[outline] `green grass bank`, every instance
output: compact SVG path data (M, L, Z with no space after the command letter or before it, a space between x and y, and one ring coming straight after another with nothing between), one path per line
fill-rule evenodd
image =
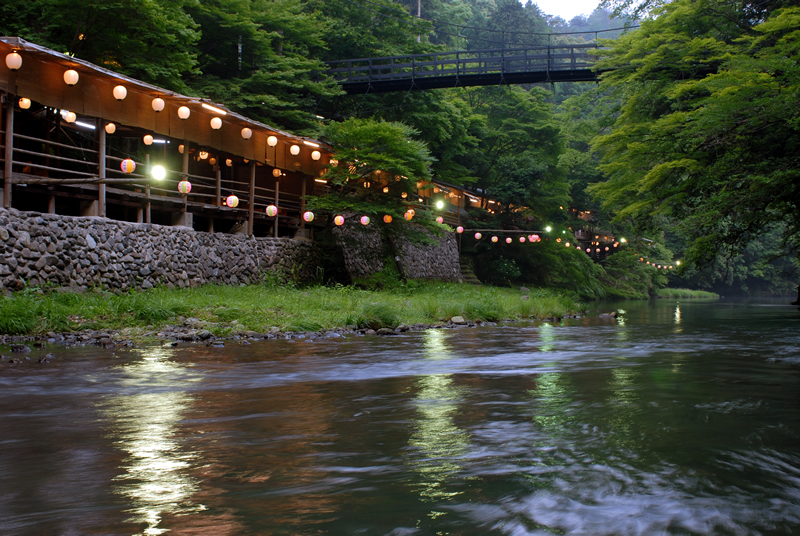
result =
M50 332L64 333L85 330L118 330L129 328L142 333L175 323L179 316L194 317L208 323L208 328L216 337L243 330L266 332L275 327L283 331L316 331L341 327L371 328L394 327L402 323L408 324L445 322L459 315L470 321L496 321L506 319L529 319L538 320L575 314L582 310L582 305L568 295L549 289L531 289L527 292L514 289L460 284L415 281L386 290L370 291L347 286L296 288L270 284L235 287L210 285L189 289L171 289L161 288L118 294L97 291L82 293L49 293L31 290L0 298L0 333L8 335L35 335Z
M720 298L719 294L700 290L696 290L675 288L661 288L656 290L656 297L659 298L682 299L718 299Z

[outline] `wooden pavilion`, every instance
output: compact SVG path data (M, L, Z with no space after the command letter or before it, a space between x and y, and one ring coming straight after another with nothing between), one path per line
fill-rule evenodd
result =
M0 92L3 104L1 143L3 207L70 215L106 217L124 221L188 226L201 231L230 231L234 229L260 236L310 236L302 217L305 195L311 195L332 156L331 148L320 141L289 134L227 110L223 105L169 91L15 37L0 37ZM179 192L180 181L187 181L192 189L188 193ZM265 213L268 206L277 207L277 217Z

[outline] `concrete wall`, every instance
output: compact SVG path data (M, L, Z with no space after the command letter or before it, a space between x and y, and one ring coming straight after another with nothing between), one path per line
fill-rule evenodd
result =
M111 289L148 288L161 284L178 287L195 286L206 283L235 284L259 281L266 271L280 270L297 273L302 280L314 277L318 263L316 248L310 242L285 238L256 238L240 235L197 232L185 227L172 227L149 224L136 224L94 217L73 217L0 209L0 286L14 290L27 285L41 285L48 283L63 287L99 287Z

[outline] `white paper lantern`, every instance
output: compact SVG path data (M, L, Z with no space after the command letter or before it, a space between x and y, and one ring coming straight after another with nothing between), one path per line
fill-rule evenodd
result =
M23 97L24 98L20 98L18 103L20 108L23 109L29 109L31 105L31 100Z
M249 139L251 138L253 133L251 129L246 127L241 130L241 135L243 139Z
M321 156L321 155L320 151L314 150L313 152L312 150L311 156L312 160L316 161L320 160Z
M120 85L118 85L113 88L113 95L115 99L120 101L125 99L127 95L127 90L124 86Z
M163 99L159 98L155 98L154 100L153 98L151 105L154 111L156 112L160 112L164 110L165 106L165 102Z
M64 72L63 78L66 84L70 86L73 86L77 84L79 80L79 76L78 72L72 69L69 69Z
M180 119L184 120L188 118L190 116L191 112L189 108L185 106L181 106L178 110L177 113Z
M116 125L113 123L109 123L105 125L105 130L107 134L114 134L116 130Z
M148 146L152 145L153 141L154 140L152 135L145 135L143 138L143 140L144 144Z
M277 145L278 141L277 137L275 136L270 136L267 138L267 142L270 147L274 147Z
M21 67L22 63L22 58L16 51L9 53L6 57L6 63L7 67L11 70L17 70Z
M296 156L299 154L300 150L299 146L297 145L292 145L290 148L290 153L295 156Z
M222 124L222 120L218 117L215 117L210 120L210 124L211 128L216 130L221 128Z

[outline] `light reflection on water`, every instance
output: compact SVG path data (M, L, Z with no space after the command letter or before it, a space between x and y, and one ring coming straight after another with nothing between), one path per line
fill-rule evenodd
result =
M184 449L175 437L184 414L191 408L193 400L186 392L172 390L167 392L145 393L107 398L100 405L100 413L108 421L109 435L114 441L114 445L126 454L120 469L124 472L116 477L113 491L128 500L131 507L126 510L131 516L125 521L145 527L140 534L147 536L156 536L169 530L159 526L164 514L186 514L204 510L202 505L192 503L191 498L198 488L196 481L190 475L188 470L197 455ZM161 347L152 347L141 351L141 359L124 365L122 384L134 383L159 377L170 378L177 372L183 372L184 367L172 361L174 350Z
M785 534L800 531L800 316L797 310L663 301L652 304L625 304L617 319L584 318L550 324L480 329L434 330L394 337L292 343L275 341L217 349L201 347L156 347L110 354L95 348L64 352L49 369L0 369L0 445L0 534L253 534L598 534Z

